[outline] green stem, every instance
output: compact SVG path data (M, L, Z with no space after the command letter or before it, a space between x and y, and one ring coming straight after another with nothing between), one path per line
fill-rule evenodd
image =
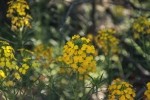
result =
M119 60L118 62L119 64L119 69L120 75L122 78L126 78L124 76L124 72L121 64Z
M23 48L23 32L21 30L19 33L19 40L18 43L19 41L18 45L19 43L19 48Z
M75 85L75 100L79 100L78 95L78 90L79 78L79 73L76 73L76 81L77 83Z
M111 61L110 56L111 58L110 54L110 50L109 50L107 55L106 56L106 61L107 65L106 63L108 74L108 80L109 78L108 82L110 85L112 78L112 69L109 67L111 67L110 64L111 66Z
M86 98L85 93L85 76L83 74L83 85L82 83L83 91L83 98Z

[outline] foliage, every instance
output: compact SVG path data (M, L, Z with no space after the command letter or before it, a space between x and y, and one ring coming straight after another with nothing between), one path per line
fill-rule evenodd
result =
M149 5L149 0L73 0L2 0L2 4L0 4L1 12L0 21L0 70L0 100L24 100L28 99L35 100L78 100L93 100L97 99L108 100L149 100L150 64L150 20L148 11L150 11L148 3Z

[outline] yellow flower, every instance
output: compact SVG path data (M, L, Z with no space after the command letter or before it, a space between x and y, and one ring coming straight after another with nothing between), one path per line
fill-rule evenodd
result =
M147 89L144 93L145 97L146 95L147 100L149 100L150 98L150 82L148 82L147 85Z
M70 65L69 69L70 68L74 71L72 72L79 73L80 75L84 75L86 76L90 72L94 72L96 69L96 61L94 59L95 49L93 45L91 45L90 40L84 37L80 37L79 35L74 35L71 40L67 42L63 49L63 53L62 57L59 57L60 60L58 61L61 61L68 65L69 67Z
M12 69L12 65L11 67L12 64L8 61L6 61L6 67L9 67L7 68Z
M49 46L45 46L42 44L35 46L34 51L35 57L38 61L39 63L36 62L32 63L32 66L36 67L40 65L39 64L40 62L41 66L45 67L49 67L50 63L51 65L52 57L52 48Z
M23 74L23 75L26 74L26 69L22 68L21 69L20 67L19 72Z
M72 40L80 38L80 36L78 35L74 35L72 38Z
M4 82L4 86L10 87L15 85L16 84L12 81L6 81L8 82Z
M26 1L27 0L10 0L12 1L8 2L8 7L9 5L7 13L7 17L10 18L12 26L11 27L12 30L17 30L23 27L28 27L30 28L31 27L30 20L33 18L25 11L28 10L29 10L29 6Z
M125 96L123 95L118 99L121 100L127 100ZM129 98L128 100L130 100Z
M9 58L7 57L14 58L13 51L14 53L14 49L10 46L6 46L8 45L0 47L2 48L4 53L4 57L6 57Z
M131 29L133 33L133 37L136 39L138 39L142 36L146 36L150 35L150 28L149 30L150 25L150 21L147 17L141 16L136 19L134 21L132 25Z
M106 55L111 53L112 54L118 53L118 49L119 51L118 47L119 43L119 39L118 39L115 37L116 31L112 29L103 29L99 31L97 36L96 37L96 42L98 45L102 50L105 54Z
M35 59L33 61L31 54L33 54L29 51L27 50L23 50L25 49L20 50L21 56L19 60L17 60L14 56L14 51L13 47L10 46L9 43L8 43L4 41L0 41L0 79L1 79L3 84L1 84L3 88L4 85L4 87L8 87L16 85L14 82L16 82L18 84L23 81L26 80L24 77L30 70L34 71L34 67L38 65ZM27 74L30 78L31 73ZM28 53L30 52L30 53L29 57L27 53L28 51ZM23 51L27 51L27 52L22 52ZM16 54L18 54L17 52ZM32 66L29 66L30 65Z
M81 67L80 68L79 66L78 71L80 74L84 74L86 72L85 68Z
M28 68L29 70L29 66L27 64L23 64L22 67L23 68L27 70Z
M91 40L84 37L81 38L82 41L86 41L87 43L91 42L89 41Z
M88 46L86 50L87 53L91 53L94 54L95 53L95 49L94 46Z
M132 87L132 85L120 79L115 79L117 80L113 80L112 83L108 88L109 95L108 96L108 100L133 100L135 96L135 92Z
M0 78L5 78L6 77L4 72L2 71L4 70L0 70Z
M21 79L20 74L16 72L14 75L14 77L18 80L20 80Z
M150 89L150 82L147 83L147 88Z
M0 67L4 67L5 66L5 62L3 61L0 62Z
M74 43L71 41L70 41L66 43L68 44L67 45L72 48L74 47Z

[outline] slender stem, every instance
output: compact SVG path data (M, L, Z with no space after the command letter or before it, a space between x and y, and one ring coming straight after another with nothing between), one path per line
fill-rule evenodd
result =
M119 64L119 69L120 75L122 78L126 78L124 76L124 72L121 64L119 60L118 62Z
M19 43L17 43L21 45L19 45L20 47L18 48L23 48L23 33L20 29L19 36Z
M87 97L85 95L85 76L83 74L83 85L82 83L83 87L82 85L83 89L83 98Z
M75 100L79 100L78 95L78 89L79 77L79 73L76 73L76 81L77 83L75 85Z
M108 53L106 56L106 63L108 64L106 64L108 72L108 80L109 78L108 82L110 85L112 78L112 69L109 67L111 67L110 64L111 66L111 61L110 56L111 58L110 54L110 50L109 48Z

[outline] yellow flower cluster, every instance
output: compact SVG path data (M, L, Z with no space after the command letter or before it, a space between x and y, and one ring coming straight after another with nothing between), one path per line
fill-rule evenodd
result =
M86 75L90 72L94 72L96 69L96 60L95 62L94 57L95 49L93 45L91 45L90 40L84 37L80 37L79 35L74 35L71 40L67 42L63 49L63 56L59 58L59 60L64 62L66 64L70 66L70 67L73 71L74 72L79 73L81 75Z
M18 68L19 74L20 72L22 77L23 75L22 80L22 82L26 83L27 81L27 83L31 82L31 83L39 81L36 79L38 79L40 75L37 69L39 68L40 64L40 63L37 59L36 61L34 54L35 56L35 53L29 50L22 48L23 49L19 49L19 50L21 54L21 58L23 59L20 59L21 64L20 65L19 70ZM27 77L29 78L26 78Z
M14 54L14 50L9 44L9 43L2 41L0 41L0 67L2 68L7 67L8 69L12 69L16 68L15 61L14 63L15 59L14 55L13 52Z
M47 67L49 67L50 63L51 65L52 57L52 48L42 45L44 44L39 44L41 45L37 45L34 49L34 52L37 60L40 61L41 65L42 63L42 66Z
M102 50L105 54L106 55L110 53L112 53L113 54L118 52L119 38L118 40L115 36L116 32L114 29L103 29L99 31L97 36L96 37L96 42L98 45Z
M27 0L10 0L12 1L8 2L9 8L8 6L7 17L10 18L11 22L12 26L11 24L11 29L13 30L17 30L19 27L19 29L23 27L28 27L30 28L31 27L30 20L33 18L25 11L28 10L29 10L29 6L26 1Z
M35 70L39 65L39 63L37 62L38 61L31 57L35 56L34 55L34 52L31 51L26 49L19 49L20 53L21 53L22 59L20 59L21 64L18 70L22 75L30 74L27 72ZM34 77L34 75L32 72L32 77Z
M0 73L0 81L1 79L1 78L5 78L5 82L3 82L3 85L7 86L11 86L6 83L11 81L12 84L13 82L13 80L20 80L21 78L19 72L17 71L19 67L17 65L16 58L14 56L14 49L9 45L10 44L4 41L0 41L0 70L1 68Z
M108 87L109 95L108 96L108 100L134 100L135 95L135 91L133 90L133 86L130 84L120 79L115 79L117 80L113 80L112 84Z
M133 32L133 36L135 39L139 39L142 35L150 35L150 20L147 18L143 16L142 16L138 18L133 22L133 23L131 28Z
M145 97L146 95L147 100L150 100L150 82L148 82L147 85L147 89L144 93Z
M23 76L24 76L29 73L27 72L32 69L33 70L35 70L31 68L33 68L38 65L37 64L34 60L33 62L31 55L28 58L23 55L23 51L20 52L22 56L21 59L16 59L14 55L14 50L10 45L10 44L4 41L0 41L0 82L2 82L2 84L1 85L5 87L6 86L8 87L13 86L19 82L24 81Z

